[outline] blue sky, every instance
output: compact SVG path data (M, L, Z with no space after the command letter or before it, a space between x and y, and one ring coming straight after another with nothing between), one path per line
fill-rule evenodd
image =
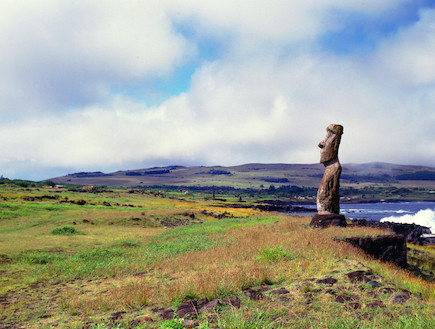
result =
M78 171L110 171L176 164L191 165L233 165L252 162L315 163L319 160L317 145L329 123L341 123L345 129L339 156L342 163L379 161L435 166L435 110L435 1L387 0L383 1L245 0L161 0L133 1L101 0L81 1L27 0L19 1L5 0L0 3L0 46L4 51L0 55L0 149L0 174L12 178L43 179Z

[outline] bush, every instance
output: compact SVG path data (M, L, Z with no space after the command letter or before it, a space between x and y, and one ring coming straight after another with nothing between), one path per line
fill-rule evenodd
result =
M64 226L62 227L56 228L51 231L51 234L56 235L68 235L81 234L81 232L77 231L74 227L70 226Z

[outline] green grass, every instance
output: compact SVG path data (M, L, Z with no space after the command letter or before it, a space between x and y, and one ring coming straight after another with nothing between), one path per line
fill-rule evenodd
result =
M93 278L97 277L104 278L120 275L135 274L142 265L150 265L156 262L181 254L201 251L216 247L219 243L215 236L236 228L267 224L277 219L272 216L248 219L239 219L231 218L213 222L209 222L199 225L190 225L167 230L160 234L155 236L147 243L143 243L135 239L126 239L115 242L103 247L80 251L72 255L51 255L44 252L31 254L25 257L29 263L43 265L31 274L41 279L56 279ZM284 256L289 257L290 253Z
M297 257L297 255L288 251L285 250L280 247L267 247L260 250L258 258L260 262L276 262L282 260L290 260L296 257Z
M237 294L243 304L239 310L224 304L208 314L201 314L197 321L200 328L327 328L428 328L428 323L433 323L433 285L409 273L366 257L353 248L333 241L335 236L372 235L381 232L370 228L332 228L324 230L314 230L308 227L309 218L272 215L248 209L217 207L214 201L205 202L202 197L191 196L187 201L148 194L130 193L121 190L101 194L62 192L58 199L27 201L21 196L42 195L36 190L26 191L1 185L0 193L8 199L0 204L0 274L0 294L7 301L0 312L0 321L12 326L19 324L31 328L48 328L57 325L62 328L80 328L87 326L98 328L156 328L163 326L174 329L180 320L163 321L150 309L154 307L170 307L176 310L178 303L193 298L224 299ZM364 283L350 284L346 276L347 271L370 268L385 287L411 290L411 299L404 305L389 302L390 295L381 294L377 297L386 307L373 309L365 306L373 300L369 293L378 294L379 290ZM265 292L266 298L252 302L242 291L266 284L273 290L283 287L289 290L289 302L281 301L278 296ZM362 306L359 310L349 310L346 305L334 302L334 296L326 293L329 288L346 297L357 295ZM201 222L173 228L158 227L160 219L184 220L190 213L195 213L195 221ZM230 212L235 218L216 219L201 213L203 209L217 213ZM326 287L315 282L328 276L339 279L335 287ZM66 196L73 200L84 199L87 205L58 204ZM117 320L111 320L111 314L121 311L127 312ZM102 201L110 202L112 207L101 206ZM154 222L152 226L145 225L146 219ZM123 206L122 204L133 204L140 207ZM214 315L213 322L209 321L208 315ZM139 319L150 319L154 322L139 321Z
M24 253L21 257L20 260L25 263L43 265L48 264L53 262L57 262L61 261L65 259L65 255L52 254L43 252L26 252L28 253Z
M184 327L182 320L183 319L174 318L176 319L167 320L163 321L160 325L159 328L162 329L183 329Z

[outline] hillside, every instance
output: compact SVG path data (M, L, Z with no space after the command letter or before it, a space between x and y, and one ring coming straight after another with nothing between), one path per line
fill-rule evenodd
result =
M98 185L132 187L149 186L228 186L238 188L267 188L271 186L294 185L308 187L317 187L323 174L323 166L319 164L252 164L226 167L220 166L198 166L194 167L172 166L119 171L111 173L93 172L85 172L73 173L63 176L49 179L59 184L67 183L85 185ZM401 165L376 162L363 164L344 164L341 180L343 186L365 183L388 184L392 183L413 186L435 186L435 168L422 166Z

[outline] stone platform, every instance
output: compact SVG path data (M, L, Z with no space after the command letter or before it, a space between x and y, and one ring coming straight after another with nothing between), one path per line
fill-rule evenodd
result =
M316 228L325 228L329 226L344 227L348 226L347 225L346 220L344 216L339 214L317 214L312 217L311 223L310 221L310 226Z

